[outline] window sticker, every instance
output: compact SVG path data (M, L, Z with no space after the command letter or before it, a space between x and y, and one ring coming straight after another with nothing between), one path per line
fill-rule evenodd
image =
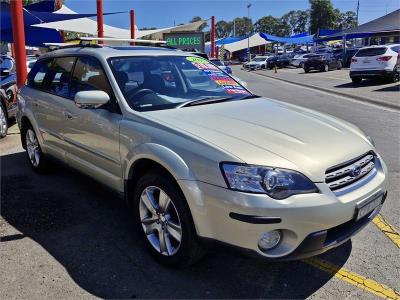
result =
M196 68L200 70L205 74L210 77L210 79L220 86L229 94L243 94L248 95L250 93L233 79L228 75L216 66L211 63L207 60L200 57L187 57L186 59L192 63Z

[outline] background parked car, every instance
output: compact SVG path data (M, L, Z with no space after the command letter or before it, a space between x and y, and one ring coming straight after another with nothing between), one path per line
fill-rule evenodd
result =
M314 54L307 53L305 54L299 54L295 55L293 59L291 60L290 65L291 65L298 68L304 68L304 63L309 57L313 55Z
M0 138L6 137L11 118L15 117L17 108L16 101L17 88L16 84L16 80L15 65L14 61L11 57L7 56L1 56L0 59Z
M274 63L278 68L281 68L289 66L291 61L291 55L289 54L284 54L279 56L278 56Z
M268 56L257 56L250 62L245 64L244 67L246 69L252 70L265 69L267 65L267 62Z
M311 55L308 59L308 60L304 62L304 70L307 74L310 70L318 70L324 72L326 72L330 70L336 69L340 70L342 68L342 64L341 61L336 58L332 53L328 52L324 54L319 54Z
M267 68L269 69L273 69L275 67L275 63L279 56L277 55L273 56L272 56L267 59Z
M348 68L346 67L350 67L352 57L358 52L359 48L349 48L345 51L342 49L339 50L334 52L334 54L338 60L339 59L342 63L342 66Z
M400 67L398 63L398 59L400 48L399 43L394 45L378 46L366 47L359 50L352 59L351 65L350 76L354 83L360 83L363 78L386 78L393 82L397 82L399 78Z
M209 60L211 61L211 62L217 66L222 70L229 74L232 74L232 70L231 67L227 66L224 62L219 59L215 58Z

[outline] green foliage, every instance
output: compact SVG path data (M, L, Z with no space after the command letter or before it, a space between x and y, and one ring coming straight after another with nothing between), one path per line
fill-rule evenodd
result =
M243 18L238 17L234 19L236 36L247 36L252 34L253 32L254 27L251 19L247 17L241 17Z
M294 11L296 10L293 10L288 13L282 16L281 21L282 19L282 22L289 25L291 30L291 35L296 34L302 33L308 31L309 21L309 12L308 10L304 11L300 10Z
M216 38L222 38L230 36L233 34L233 22L227 22L223 20L219 21L215 24L216 35Z
M257 21L254 25L257 32L262 32L274 35L281 36L287 36L291 34L291 29L290 25L286 22L284 22L282 18L276 18L272 16L265 16L267 17L263 17Z
M188 22L193 23L199 21L203 20L202 19L201 17L197 16L194 17ZM206 22L200 26L198 30L198 31L202 31L207 27L208 27L207 23Z
M335 23L338 17L338 10L335 10L330 0L309 0L310 4L310 25L309 29L312 34L317 33L319 29L327 29L335 27Z

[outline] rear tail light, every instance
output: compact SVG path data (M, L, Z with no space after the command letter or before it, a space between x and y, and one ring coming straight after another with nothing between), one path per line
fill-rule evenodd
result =
M380 56L382 57L378 57L377 60L380 61L388 61L393 57L391 56Z
M351 61L351 63L356 63L357 61L357 59L356 58L352 58Z

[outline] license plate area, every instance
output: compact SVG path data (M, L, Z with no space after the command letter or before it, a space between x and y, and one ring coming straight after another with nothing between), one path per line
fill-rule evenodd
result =
M383 192L379 194L374 196L362 202L357 204L356 209L356 221L357 221L370 213L380 205L381 205L383 197Z

